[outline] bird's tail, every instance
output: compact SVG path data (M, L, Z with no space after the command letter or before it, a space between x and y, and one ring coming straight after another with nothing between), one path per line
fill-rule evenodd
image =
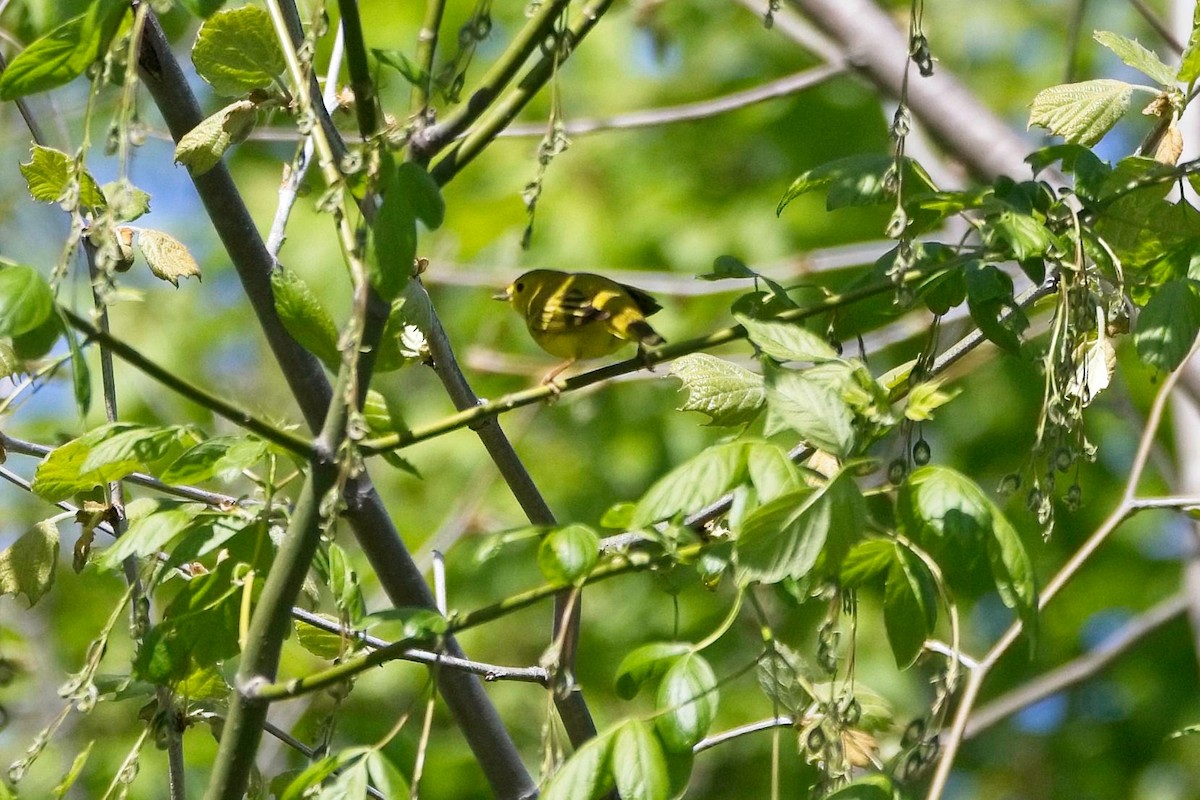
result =
M636 320L628 326L630 333L632 333L639 345L652 347L664 344L666 340L654 330L650 324L644 320Z

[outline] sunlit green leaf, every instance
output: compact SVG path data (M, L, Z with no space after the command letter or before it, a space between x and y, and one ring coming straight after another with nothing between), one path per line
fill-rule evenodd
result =
M625 656L618 667L615 682L615 688L618 696L624 699L630 699L637 695L643 686L656 680L665 673L680 658L691 651L691 646L685 642L657 642L638 647Z
M748 337L760 351L779 361L820 362L838 359L839 355L824 338L806 329L799 323L793 323L756 319L736 313L735 317L746 330Z
M649 725L641 720L628 720L616 730L611 759L613 774L617 790L622 800L666 800L670 795L670 780L662 746Z
M599 800L609 794L615 786L611 767L611 761L616 731L606 731L591 739L570 756L562 766L550 777L541 794L542 800Z
M257 106L249 100L237 100L205 119L181 138L175 148L174 161L185 165L193 176L203 175L218 164L226 150L234 144L241 142L249 135L257 120Z
M40 522L19 537L12 545L0 552L0 596L24 594L32 607L53 586L59 550L59 536L57 528L53 522L46 520Z
M1037 125L1063 137L1068 142L1090 146L1099 141L1128 110L1133 90L1133 85L1114 79L1099 79L1076 83L1059 85L1042 90L1034 97L1029 126Z
M1165 87L1173 86L1177 79L1176 70L1166 65L1157 54L1149 50L1138 42L1109 31L1094 31L1093 38L1099 43L1114 53L1127 65L1142 72L1157 83Z
M708 448L677 467L653 484L638 503L632 519L632 527L641 527L691 511L697 511L719 498L745 479L746 473L746 452L742 443L732 443Z
M1190 350L1200 329L1200 299L1194 282L1186 279L1168 281L1156 290L1149 301L1137 316L1134 329L1134 341L1139 356L1143 362L1158 369L1173 370L1181 363Z
M4 101L62 86L81 74L103 54L129 6L119 0L94 0L85 13L70 19L34 41L13 59L0 77L0 100Z
M286 65L269 14L261 8L249 5L238 8L221 11L208 18L200 28L192 53L192 60L200 76L210 83L218 94L235 97L270 86L276 78L282 74Z
M585 525L574 524L552 530L542 541L538 551L538 565L543 575L552 583L573 584L587 576L598 560L600 540L595 531Z
M318 358L329 369L336 370L342 361L338 345L338 332L334 321L306 282L295 271L282 267L271 272L271 284L276 310L285 328L294 339Z
M417 210L414 204L414 198L397 171L389 182L371 228L372 258L367 258L370 282L380 296L389 301L395 300L402 292L412 276L417 243Z
M126 532L95 561L102 570L120 570L124 561L131 557L146 557L166 548L170 543L186 531L203 508L198 504L189 504L181 506L169 508L138 519L130 524Z
M656 700L657 715L654 722L664 747L670 752L689 752L709 731L717 713L719 698L716 676L707 660L697 653L688 653L676 661L667 671L660 682Z
M35 144L31 149L31 161L20 165L20 170L26 181L31 197L36 200L49 203L57 203L64 199L73 178L77 178L78 184L77 188L79 205L94 209L106 206L106 197L87 169L77 172L75 159L61 151Z
M840 456L847 456L853 451L856 441L854 414L838 392L811 378L807 372L788 371L777 375L767 390L767 404L773 415L796 432L812 446Z
M33 330L48 320L53 312L54 298L48 283L36 269L22 265L0 267L0 336L15 337Z
M732 427L748 423L758 416L766 402L762 376L744 369L728 361L703 353L685 355L671 363L670 374L681 379L688 396L679 410L686 411L695 410L710 417L709 425Z

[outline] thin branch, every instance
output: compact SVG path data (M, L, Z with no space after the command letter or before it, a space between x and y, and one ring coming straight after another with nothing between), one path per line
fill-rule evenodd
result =
M1164 41L1176 56L1182 55L1186 46L1180 41L1149 5L1142 0L1129 0L1130 3L1149 25Z
M341 18L341 28L345 38L346 60L350 77L350 83L355 99L355 109L359 128L364 137L368 137L376 132L378 124L377 96L370 73L362 27L357 0L337 0Z
M1087 680L1099 673L1147 637L1185 613L1188 602L1186 596L1181 592L1162 601L1116 630L1089 652L1062 666L1034 679L982 706L970 716L962 738L970 739L1004 719L1048 697Z
M427 113L433 89L434 73L434 66L441 24L447 0L426 0L425 13L418 35L415 55L421 79L414 84L410 109L411 114L422 117Z
M312 458L315 452L312 444L303 438L274 426L208 391L179 377L175 374L153 362L132 347L103 330L97 328L81 316L67 308L59 307L71 326L116 355L124 361L160 383L199 405L252 432L264 439L303 457Z
M825 82L831 78L844 73L850 68L844 64L816 66L746 90L731 93L712 99L662 108L629 112L605 118L579 119L565 123L563 130L566 135L573 137L601 132L628 130L692 121L703 120L770 100L791 95ZM509 126L498 134L496 138L527 137L545 137L547 124L542 122Z
M474 661L414 647L403 650L396 658L429 665L436 664L447 668L466 672L481 676L487 682L507 681L533 683L545 686L549 681L549 673L543 667L513 667ZM337 622L299 608L292 608L292 617L321 630L356 640L376 650L393 647L394 643L342 625Z
M697 754L721 744L747 735L766 730L795 726L795 720L788 716L779 716L747 724L715 734L702 740L693 746L693 753Z

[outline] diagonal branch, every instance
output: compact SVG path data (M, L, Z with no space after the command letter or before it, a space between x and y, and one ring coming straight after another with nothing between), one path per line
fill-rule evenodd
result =
M264 245L225 164L218 164L212 171L192 179L214 227L222 241L283 374L311 430L318 429L330 404L333 391L318 360L287 334L275 310L269 275L276 264ZM497 796L504 798L523 798L536 790L503 723L476 676L448 670L437 684ZM365 473L347 484L345 516L391 601L397 605L433 607L433 599L369 477ZM139 64L143 78L176 141L203 120L197 103L154 15L149 15ZM461 650L453 640L447 642L447 653L461 657Z

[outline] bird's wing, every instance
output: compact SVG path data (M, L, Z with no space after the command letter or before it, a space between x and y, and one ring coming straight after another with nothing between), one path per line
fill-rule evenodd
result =
M591 322L607 319L611 316L609 312L597 307L594 303L594 296L573 285L567 285L563 290L548 298L540 316L538 328L543 331L552 332L561 332L580 327Z
M645 316L650 316L662 309L662 306L649 294L644 291L632 286L625 284L619 284L630 296L641 312Z

